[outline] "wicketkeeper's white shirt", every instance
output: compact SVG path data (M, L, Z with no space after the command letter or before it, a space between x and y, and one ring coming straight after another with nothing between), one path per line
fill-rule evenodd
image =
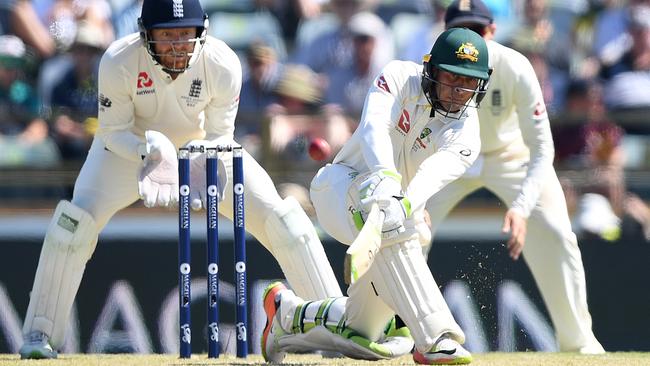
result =
M97 134L105 143L108 149L129 160L139 160L138 144L142 143L145 130L155 130L164 134L178 147L194 139L233 138L235 118L238 106L242 74L240 63L236 55L224 42L209 36L196 62L174 80L157 65L144 46L138 33L125 37L113 43L105 53L100 63L99 82L99 128Z

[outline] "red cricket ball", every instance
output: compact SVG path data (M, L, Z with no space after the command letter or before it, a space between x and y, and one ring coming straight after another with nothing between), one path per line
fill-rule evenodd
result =
M318 161L322 161L328 159L331 154L331 148L328 142L322 138L316 137L311 140L308 148L309 156L314 160Z

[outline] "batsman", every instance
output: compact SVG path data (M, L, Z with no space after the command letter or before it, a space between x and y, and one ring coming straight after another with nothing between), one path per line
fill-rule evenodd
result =
M401 342L410 332L415 344L414 360L421 364L459 364L472 362L471 354L460 345L465 341L464 333L453 317L427 265L421 247L430 241L430 231L424 220L425 203L445 186L462 175L475 160L480 150L480 135L476 108L485 92L490 75L486 43L478 34L467 29L456 28L442 33L421 65L405 61L391 61L377 77L367 95L359 127L330 164L320 170L312 181L310 191L320 224L332 237L345 244L357 243L357 235L373 234L373 230L367 231L367 225L378 224L375 234L381 236L377 248L369 248L368 265L351 265L352 269L367 268L365 274L354 270L347 297L306 302L279 283L267 288L264 300L268 321L262 340L262 350L267 361L280 362L287 352L302 352L315 349L336 350L349 357L374 360L397 357L410 352L412 344ZM391 321L397 313L409 329ZM384 332L387 324L398 332ZM381 216L369 218L379 208Z
M140 32L115 41L104 54L100 63L98 94L100 126L75 184L72 200L59 203L46 233L23 327L24 343L20 350L21 358L55 358L64 338L72 305L86 265L95 249L99 233L115 213L142 198L146 207L176 205L179 197L177 149L187 144L208 147L233 144L234 122L238 107L242 76L241 65L235 53L223 42L207 35L208 20L198 0L144 0L139 21ZM248 231L267 248L279 263L291 287L307 300L341 295L340 288L312 223L295 199L282 200L269 176L249 154L244 152L244 168L246 220ZM191 159L192 209L202 209L205 204L205 159L203 154L195 154ZM232 191L232 160L229 152L221 157L220 191ZM232 196L222 194L218 212L232 220Z

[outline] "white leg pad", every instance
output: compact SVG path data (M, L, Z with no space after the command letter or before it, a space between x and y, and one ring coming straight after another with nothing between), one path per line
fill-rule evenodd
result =
M341 297L342 293L320 240L311 221L293 197L287 197L280 206L275 208L273 212L266 220L265 227L269 240L272 253L280 265L291 288L303 299L312 300L321 299L329 297Z
M415 341L416 347L422 352L428 351L442 333L450 333L452 337L460 343L464 343L465 337L463 332L454 319L431 273L422 253L420 242L416 239L380 248L366 276L383 302L397 313L404 321L408 327ZM363 286L365 281L358 281L359 286Z
M98 237L98 231L94 220L89 213L67 201L61 201L57 206L53 217L47 230L41 252L23 328L23 334L28 334L33 331L41 331L49 336L50 343L55 349L60 347L63 343L71 308L82 278L86 263L94 251Z

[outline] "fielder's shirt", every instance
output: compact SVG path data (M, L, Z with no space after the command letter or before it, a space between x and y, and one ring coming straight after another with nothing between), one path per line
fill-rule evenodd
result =
M528 217L538 200L545 177L553 167L554 149L549 121L541 89L533 68L526 57L514 50L492 41L488 41L489 63L493 69L487 93L478 110L482 146L481 155L504 155L504 160L521 158L521 156L512 156L508 157L509 153L501 154L506 150L513 152L520 151L525 154L529 153L530 158L526 177L522 183L520 192L511 207L518 209L524 217Z

